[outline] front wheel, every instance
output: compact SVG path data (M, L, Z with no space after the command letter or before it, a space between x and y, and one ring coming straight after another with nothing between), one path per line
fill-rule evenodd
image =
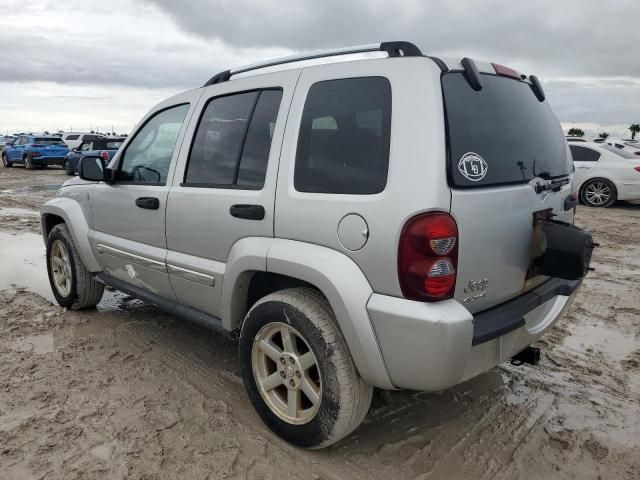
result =
M66 174L70 176L72 176L76 173L73 170L73 169L70 164L69 160L65 159L63 164L63 168Z
M584 204L591 207L609 207L617 200L617 192L615 186L609 180L598 178L587 180L581 189L581 199Z
M2 154L2 163L5 168L10 168L13 166L12 162L9 161L6 154Z
M308 288L294 288L273 293L259 300L248 313L241 330L239 346L240 363L244 383L253 406L270 429L290 443L307 448L322 448L335 443L349 434L362 422L370 406L373 388L360 378L328 302L319 292Z
M104 285L96 281L91 274L85 267L79 255L67 226L63 223L53 227L48 237L46 254L48 275L53 294L58 304L64 307L76 310L95 306L100 302L104 289Z

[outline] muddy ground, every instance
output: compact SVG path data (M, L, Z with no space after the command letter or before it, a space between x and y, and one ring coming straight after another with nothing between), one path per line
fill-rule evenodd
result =
M55 186L68 179L60 169L28 171L18 167L0 170L0 479L145 478L192 478L417 479L534 478L627 479L640 477L640 206L621 204L606 210L579 208L576 223L591 230L601 245L594 256L594 267L566 318L541 343L544 358L537 367L506 364L444 393L376 392L373 406L361 428L337 446L321 451L305 451L291 447L268 432L250 406L239 375L235 344L120 294L109 291L96 311L69 312L51 304L44 263L44 251L35 210L55 193Z

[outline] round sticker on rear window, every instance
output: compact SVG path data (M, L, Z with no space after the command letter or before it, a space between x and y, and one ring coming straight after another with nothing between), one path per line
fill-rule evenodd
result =
M462 156L458 164L458 168L461 174L470 181L476 182L481 180L485 177L488 170L488 166L485 160L480 155L470 152Z

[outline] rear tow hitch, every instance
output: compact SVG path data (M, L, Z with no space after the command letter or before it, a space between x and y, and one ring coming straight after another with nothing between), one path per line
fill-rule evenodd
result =
M511 359L511 364L518 366L527 363L533 365L537 365L540 361L541 354L540 352L540 348L536 347L529 346L517 354Z

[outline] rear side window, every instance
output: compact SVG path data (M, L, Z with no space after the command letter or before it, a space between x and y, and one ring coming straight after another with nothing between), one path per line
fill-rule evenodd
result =
M539 102L528 84L511 78L482 74L483 88L479 91L473 91L461 72L452 72L442 75L442 84L445 103L449 152L448 167L450 185L457 187L480 187L528 182L535 177L551 178L569 175L572 167L567 150L567 143L560 125L547 101Z
M584 147L577 146L571 145L570 147L573 159L573 161L590 162L595 162L599 160L601 154L594 150Z
M282 90L264 90L241 93L212 99L205 108L199 123L190 154L184 185L193 186L228 188L259 189L263 187L275 124L282 95Z
M391 117L391 87L389 81L382 77L365 77L318 82L310 87L302 115L295 162L294 184L296 191L335 194L374 194L383 191L386 185L389 160Z
M66 140L75 140L79 139L79 135L68 135L66 138Z

